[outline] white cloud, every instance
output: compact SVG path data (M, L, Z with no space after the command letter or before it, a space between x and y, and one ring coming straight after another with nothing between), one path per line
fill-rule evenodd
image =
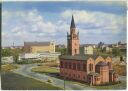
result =
M52 40L62 43L66 41L66 32L69 32L70 30L70 24L66 22L70 22L71 21L72 11L74 16L77 27L80 32L80 35L81 39L86 39L86 36L93 36L92 34L96 35L106 33L112 34L110 33L116 34L120 33L122 31L120 27L124 27L125 21L125 19L121 16L116 15L107 13L99 12L92 12L81 10L76 10L70 11L72 10L67 10L61 13L60 16L62 16L60 20L52 22L47 20L45 20L45 16L43 15L35 9L34 10L28 11L3 11L2 18L2 43L7 44L10 39L11 43L14 40L18 42L31 41L50 41ZM97 28L92 28L95 27ZM15 13L15 17L14 15Z
M68 25L64 22L58 22L58 21L54 23L53 23L50 21L45 21L43 15L41 15L38 11L34 9L35 10L27 11L3 11L2 18L3 19L2 22L2 28L3 32L8 32L10 37L12 38L8 39L9 40L13 41L14 38L15 40L21 38L19 39L23 42L24 41L30 41L28 40L33 41L31 40L35 41L39 41L37 40L44 41L50 41L51 37L54 41L56 39L53 37L56 37L56 33L64 32L65 30L68 31L67 27ZM4 38L3 41L4 39L3 43L4 42L8 40ZM15 17L14 15L15 13Z
M87 24L89 25L84 26L86 27L85 28L89 26L90 23L91 25L92 24L93 27L99 27L99 29L97 30L101 29L102 31L100 32L105 31L103 30L111 31L109 32L116 34L114 33L118 33L122 31L121 30L120 28L124 26L125 22L126 22L123 16L120 16L113 14L101 12L93 12L81 10L65 10L65 11L61 13L61 15L64 19L68 19L71 18L72 14L74 15L75 22L78 24L85 25L83 24ZM93 31L95 32L99 32L101 31Z
M18 27L16 26L15 28L11 30L13 33L18 33L16 32L22 31L21 28L22 27Z

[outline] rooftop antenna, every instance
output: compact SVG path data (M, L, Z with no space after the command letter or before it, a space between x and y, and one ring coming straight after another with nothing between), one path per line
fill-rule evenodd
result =
M13 48L14 46L14 41L13 43Z
M14 41L12 47L14 48Z

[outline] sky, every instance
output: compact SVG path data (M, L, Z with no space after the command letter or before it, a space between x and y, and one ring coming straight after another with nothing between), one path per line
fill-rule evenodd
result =
M76 30L79 31L80 43L81 44L96 44L100 42L100 41L105 43L107 44L116 43L119 41L126 42L126 13L127 9L126 4L125 2L117 1L101 1L96 1L98 2L92 1L65 1L61 2L57 1L51 2L46 1L44 2L42 1L34 2L30 1L32 2L3 2L2 5L2 46L13 46L13 41L16 46L22 45L25 43L23 42L32 41L37 41L41 42L46 41L55 41L56 44L66 44L67 42L67 32L70 32L70 28L71 18L73 14L76 26Z

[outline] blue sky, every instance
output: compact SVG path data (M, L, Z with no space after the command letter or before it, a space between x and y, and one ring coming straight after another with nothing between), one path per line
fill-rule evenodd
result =
M23 45L24 41L54 41L58 44L63 43L61 44L65 44L67 43L66 34L70 31L70 27L71 17L73 13L77 29L80 33L80 43L82 44L93 43L97 43L101 41L107 43L115 43L119 41L127 42L126 41L126 10L127 10L125 2L111 2L107 1L97 2L72 1L68 2L64 1L65 2L59 2L55 1L57 2L4 2L2 6L2 45L5 46L11 46L14 41L15 45Z

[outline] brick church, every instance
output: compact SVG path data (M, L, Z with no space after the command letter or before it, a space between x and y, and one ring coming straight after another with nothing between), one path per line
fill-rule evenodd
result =
M89 83L91 85L96 85L103 84L111 82L116 82L118 80L118 76L115 72L112 67L112 61L111 57L107 56L93 55L84 55L80 54L80 50L79 49L80 45L79 40L79 32L76 31L76 25L75 27L74 17L72 16L71 24L70 29L70 33L71 34L67 33L67 49L68 51L66 55L64 55L60 56L60 76L61 76L67 79L75 80Z

